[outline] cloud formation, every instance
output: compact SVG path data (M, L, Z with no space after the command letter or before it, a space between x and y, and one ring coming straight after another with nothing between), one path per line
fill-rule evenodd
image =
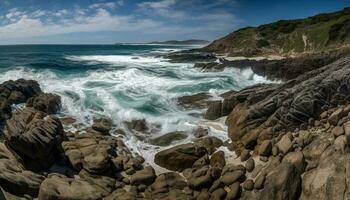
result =
M218 31L217 28L224 28L230 31L237 21L232 14L224 11L214 10L209 13L193 13L188 10L181 8L180 0L155 0L143 2L134 5L134 9L126 14L120 14L126 2L122 0L116 1L94 3L83 7L79 6L55 10L49 10L39 9L35 10L15 8L8 10L4 15L0 16L3 22L0 25L0 41L9 38L14 38L37 37L64 34L85 32L89 33L98 32L124 32L150 34L174 34L174 30L179 34L191 33L205 31Z

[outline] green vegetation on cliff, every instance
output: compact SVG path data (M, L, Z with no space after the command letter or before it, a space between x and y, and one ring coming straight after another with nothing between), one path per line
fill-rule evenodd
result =
M289 55L303 53L313 53L331 50L343 47L350 44L350 8L346 8L341 11L330 13L321 14L304 19L292 20L283 20L257 27L249 27L238 30L220 39L215 41L203 49L213 52L228 54L234 56L246 56L269 55Z

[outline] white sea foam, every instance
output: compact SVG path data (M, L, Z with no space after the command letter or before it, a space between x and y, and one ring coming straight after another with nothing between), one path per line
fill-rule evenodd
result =
M223 123L219 122L215 125L204 122L198 118L190 116L189 113L199 112L179 109L174 98L181 96L206 91L210 92L215 98L219 98L218 94L232 89L237 90L256 83L267 82L265 78L255 75L250 68L243 70L232 68L228 68L220 72L203 72L194 68L192 64L177 64L169 63L160 58L139 56L120 56L116 55L106 56L97 55L93 56L70 56L65 59L84 64L84 62L98 62L110 64L123 64L125 68L106 71L102 69L67 75L62 75L48 69L38 71L22 67L17 67L0 74L0 82L12 79L24 78L37 80L44 91L59 94L62 98L63 109L61 114L71 116L87 126L91 125L93 117L97 115L102 115L110 118L122 128L122 121L136 119L146 119L151 124L161 124L161 134L180 130L184 131L191 130L199 124L206 124L211 127L211 133L225 139L228 135L221 130L213 128ZM145 156L148 162L153 163L153 154L157 151L153 146L138 140L131 134L127 136L126 142L135 151ZM193 139L189 137L182 143Z

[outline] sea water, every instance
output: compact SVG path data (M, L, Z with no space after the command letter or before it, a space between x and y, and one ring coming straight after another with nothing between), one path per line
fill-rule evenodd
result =
M225 129L204 120L198 114L204 110L184 109L177 104L176 98L183 96L204 92L212 93L213 99L220 99L219 94L231 90L239 90L250 85L268 81L262 77L256 75L249 69L227 68L222 71L207 72L193 67L194 63L171 63L160 56L169 53L191 48L191 46L143 45L16 45L14 46L0 46L0 82L22 78L31 79L38 81L43 91L60 95L62 99L62 109L58 116L62 117L67 116L75 118L82 127L91 126L93 119L97 117L106 117L112 120L121 129L125 129L122 122L138 119L145 119L147 123L157 125L159 130L146 137L156 137L174 131L185 131L189 133L198 126L208 125L211 133L222 139L228 138ZM154 153L160 149L150 144L146 140L141 140L129 131L125 130L124 140L132 150L142 155L151 163ZM190 141L194 137L190 134L187 139L177 142L176 144ZM222 120L216 123L223 125Z

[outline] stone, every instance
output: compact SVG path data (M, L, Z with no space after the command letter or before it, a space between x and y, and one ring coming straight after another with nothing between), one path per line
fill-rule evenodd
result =
M266 177L266 176L262 174L263 175L261 175L258 177L257 178L255 181L254 185L254 189L259 190L263 189Z
M222 183L226 185L227 186L232 184L236 182L237 181L241 182L243 180L244 176L244 172L240 170L238 170L231 172L227 172L222 175L221 179Z
M206 149L203 147L198 146L194 144L188 143L190 144L184 144L173 147L172 148L161 151L156 154L154 160L156 164L167 169L175 171L183 171L184 169L192 167L193 164L207 153Z
M336 151L343 152L344 154L347 143L346 138L344 135L340 135L342 136L337 137L334 142L334 147Z
M51 115L47 116L43 113L29 108L25 108L16 111L6 124L6 128L4 132L5 138L10 147L16 151L17 153L21 155L27 167L36 170L46 169L51 166L59 153L61 148L60 145L64 138L63 127L59 119Z
M197 138L201 138L206 136L210 133L209 132L208 128L206 128L199 126L201 127L199 127L193 131L193 135Z
M197 168L197 169L201 168L210 164L209 156L206 154L206 155L196 161L195 162L192 166L193 168Z
M142 170L138 171L134 174L130 176L130 184L133 185L140 185L142 184L147 185L151 185L154 181L156 178L155 170L151 166L147 166Z
M28 100L26 104L27 107L32 107L37 110L40 111L44 112L48 114L55 114L60 110L61 106L61 97L55 94L47 93L41 93L40 95L33 97L29 99Z
M254 189L254 181L250 179L249 179L245 181L243 185L243 188L248 191L250 191Z
M174 132L168 133L159 137L151 139L150 140L149 142L154 145L159 146L167 146L177 141L183 140L187 138L187 136L186 132L181 131L178 131Z
M222 169L226 164L225 158L225 154L224 151L220 151L216 152L211 156L210 161L210 165L214 167L217 167Z
M105 135L108 135L110 132L112 128L113 124L111 120L104 118L100 118L102 119L94 119L93 123L92 128L93 129L96 131L97 131Z
M197 146L206 148L206 149L210 155L211 154L215 152L217 148L221 147L223 144L223 142L219 139L218 138L213 136L209 136L209 137L200 138L195 140L194 142Z
M271 154L272 148L272 144L270 140L266 140L262 142L259 146L258 150L258 154L261 156L270 156Z
M204 118L210 120L215 120L221 117L222 117L222 102L220 101L215 101L211 103L208 108L205 114Z
M211 199L219 200L224 199L225 199L225 198L227 194L226 190L222 188L218 188L218 189L211 193Z
M125 122L125 123L129 130L134 130L140 132L146 132L148 129L146 120L142 119L143 120L133 120L129 122Z
M294 165L296 167L300 174L302 174L305 170L307 164L305 160L304 156L302 152L290 152L286 155L285 155L282 161L282 163L290 163Z
M288 135L284 135L276 145L278 147L279 151L280 152L284 154L288 153L292 148L292 142L289 137Z
M233 183L229 188L230 190L227 195L227 199L230 200L234 200L239 199L239 198L241 194L241 187L239 183L237 182Z
M250 156L250 151L246 149L244 149L241 153L240 158L241 162L243 162L249 159L251 155Z
M265 187L261 191L259 199L266 200L274 199L277 200L291 200L298 199L300 193L301 185L301 177L299 172L297 168L293 165L289 163L283 163L275 168L266 178L265 183Z
M332 125L335 125L333 126L337 125L338 121L343 117L347 115L347 113L343 112L343 108L339 108L331 114L328 118L328 122Z
M253 158L251 158L247 160L245 164L245 167L248 172L252 172L254 170L255 166L255 162Z
M215 180L219 178L221 174L221 170L219 168L211 167L204 167L194 172L188 182L189 185L191 189L198 190L204 188L209 188Z
M102 191L101 193L102 188L93 185L84 180L80 179L76 179L68 178L62 175L52 174L49 178L45 179L41 185L39 193L38 200L56 199L65 200L96 200L104 198Z
M332 134L336 137L337 137L344 134L344 130L343 126L337 126L332 129Z

